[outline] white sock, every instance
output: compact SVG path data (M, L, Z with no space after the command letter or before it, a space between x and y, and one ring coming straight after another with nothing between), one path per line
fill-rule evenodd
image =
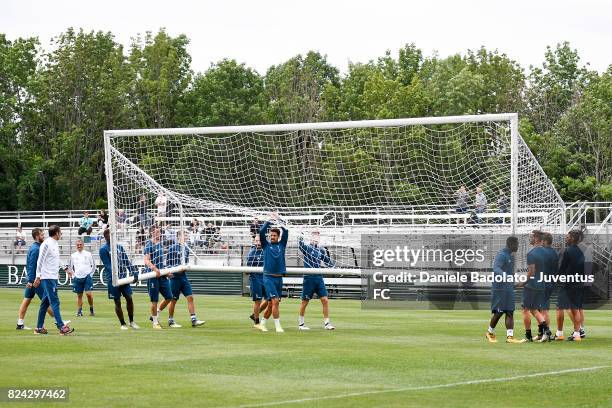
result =
M324 318L324 325L326 325L330 323L330 319L328 318Z
M24 325L24 319L18 319L17 324L20 325Z
M281 328L280 319L276 319L275 317L274 322L276 330L277 329Z
M506 330L507 332L507 337L513 337L513 329L508 329Z
M153 322L153 324L159 324L158 320L158 316L156 315L157 316L152 316Z
M494 334L494 328L493 328L489 326L488 329L488 331L490 334Z
M169 316L168 319L168 321L173 322L171 321L175 321L174 320L173 316Z
M157 317L159 318L160 313L160 309L157 309Z
M562 334L564 334L562 330L557 330L556 332L556 336L559 337L564 335Z
M299 325L303 325L305 324L305 320L304 316L299 316Z

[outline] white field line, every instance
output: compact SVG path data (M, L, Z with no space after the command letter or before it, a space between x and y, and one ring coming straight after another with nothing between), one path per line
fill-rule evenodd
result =
M381 390L378 390L350 393L339 395L328 396L298 399L279 401L275 401L264 403L240 405L234 408L253 408L274 406L286 404L298 404L307 402L339 399L369 395L400 392L419 391L455 387L469 385L482 384L508 381L547 376L551 376L563 374L583 372L599 370L612 367L608 365L603 366L599 366L544 372L507 377L482 379L435 385L409 387Z

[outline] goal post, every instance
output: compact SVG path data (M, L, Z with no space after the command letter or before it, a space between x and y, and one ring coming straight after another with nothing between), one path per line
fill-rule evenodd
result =
M297 236L303 235L308 242L313 232L332 256L334 269L323 264L320 274L360 274L360 235L434 231L462 234L468 228L505 233L523 233L531 229L545 227L560 233L564 227L564 204L556 190L519 134L517 113L499 114L291 124L161 129L108 130L104 132L107 187L112 248L113 284L135 280L128 271L117 271L117 244L122 245L133 262L140 264L148 229L154 222L164 229L164 246L177 241L179 232L188 231L190 263L181 257L181 266L189 270L253 272L244 262L252 238L248 224L253 218L264 219L272 210L281 213L279 224L289 229L288 266L290 273L304 273L304 256L298 246ZM148 279L152 274L142 273L136 279ZM154 204L160 196L165 205Z

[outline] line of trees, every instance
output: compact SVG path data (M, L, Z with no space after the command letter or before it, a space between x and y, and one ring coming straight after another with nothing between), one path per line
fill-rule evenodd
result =
M427 56L413 43L365 63L350 64L344 76L319 53L311 51L270 67L264 75L234 60L226 59L213 64L204 73L193 72L187 47L190 41L184 34L173 38L163 30L135 38L127 51L110 32L91 32L69 29L52 40L46 52L36 38L9 39L0 33L0 210L41 209L45 191L47 209L105 207L106 186L104 172L103 133L104 129L176 127L351 120L509 112L520 112L520 131L538 160L565 200L612 200L612 65L603 73L596 72L580 62L578 52L567 43L546 48L542 65L527 70L503 53L482 48L443 58L436 55Z

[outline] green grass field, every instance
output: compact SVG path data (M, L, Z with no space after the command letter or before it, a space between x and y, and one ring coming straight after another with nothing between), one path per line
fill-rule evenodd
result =
M0 300L0 339L1 361L0 387L69 387L69 405L82 407L151 406L238 407L242 406L393 407L557 406L612 406L612 311L588 311L586 315L587 339L580 343L561 342L544 344L488 344L484 337L489 315L486 311L445 311L361 310L359 301L335 300L331 302L332 320L338 329L332 332L321 329L320 304L313 302L306 318L312 331L299 333L296 328L297 300L283 300L280 313L286 332L282 334L258 332L251 328L248 316L251 305L249 298L210 296L196 296L199 317L208 321L204 327L193 329L188 324L185 302L181 301L176 317L186 327L153 332L148 323L148 299L142 294L136 294L136 320L143 328L139 331L120 331L112 306L104 292L95 292L97 317L75 318L75 295L66 291L61 292L62 312L76 330L73 336L61 337L53 329L48 336L35 336L32 331L15 331L15 321L22 290L2 290ZM25 323L34 327L39 301L35 299L28 312ZM41 404L20 402L12 405L21 407ZM523 336L522 324L518 324L516 333ZM505 333L503 325L497 328L500 335Z

